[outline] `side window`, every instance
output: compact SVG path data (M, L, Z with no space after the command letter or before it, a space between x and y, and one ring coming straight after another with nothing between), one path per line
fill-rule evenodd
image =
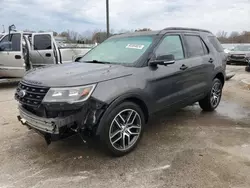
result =
M4 36L6 37L3 37L0 43L1 52L2 51L11 51L11 45L8 39L8 35Z
M207 54L208 53L207 49L208 50L203 42L199 36L191 35L185 35L185 40L187 45L187 49L188 57L190 57L201 56ZM206 48L206 51L203 50L205 50L204 47ZM207 50L207 53L206 52Z
M155 52L156 56L163 55L170 55L170 54L174 55L176 61L177 60L184 59L184 54L181 39L179 35L169 35L164 38L158 47Z
M34 38L34 50L48 50L52 49L51 42L52 44L51 40L51 36L49 34L45 34L43 35L35 35Z
M223 48L219 41L218 40L215 36L210 36L208 37L209 41L217 51L218 52L224 52Z
M7 35L2 39L0 43L2 50L3 51L21 51L21 34L11 34L10 37L10 42L9 40L9 36Z

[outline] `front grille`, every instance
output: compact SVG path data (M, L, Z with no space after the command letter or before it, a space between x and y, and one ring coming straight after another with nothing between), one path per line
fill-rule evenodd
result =
M26 83L22 81L23 82L20 82L16 91L15 96L15 97L21 104L34 107L39 107L42 101L49 89L48 87L39 86L35 85L31 85Z
M245 55L231 55L231 58L234 59L245 59Z

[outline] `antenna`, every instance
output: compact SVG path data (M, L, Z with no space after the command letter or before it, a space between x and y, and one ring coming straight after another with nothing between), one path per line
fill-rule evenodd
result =
M5 29L4 25L2 25L3 29L3 32L1 33L5 33Z

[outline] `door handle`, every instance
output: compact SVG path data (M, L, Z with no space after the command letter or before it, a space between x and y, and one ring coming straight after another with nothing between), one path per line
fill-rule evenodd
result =
M213 58L210 58L208 62L211 63L213 63L214 59L213 61Z
M15 55L15 59L21 59L21 56L19 55Z
M180 70L185 70L189 67L183 64L180 68Z
M46 53L45 56L47 57L51 57L51 53Z

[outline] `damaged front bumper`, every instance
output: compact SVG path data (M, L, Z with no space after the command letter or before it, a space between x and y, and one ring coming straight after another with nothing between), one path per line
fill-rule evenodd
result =
M71 136L84 130L88 130L95 134L95 131L98 125L99 120L106 108L106 105L96 100L91 100L79 106L75 106L64 104L44 104L42 111L46 111L45 114L50 115L49 117L43 116L40 113L36 114L21 105L18 106L19 111L19 115L17 117L19 121L30 129L33 129L43 135L48 143L48 142L57 140ZM69 110L74 108L73 113L65 115L62 115L65 109ZM54 112L58 113L58 117L54 115ZM53 112L53 115L50 114Z
M24 125L28 126L29 128L33 128L37 130L41 131L45 133L56 134L60 134L60 128L71 125L76 121L76 117L78 116L72 115L67 117L59 118L45 118L36 116L23 108L22 106L19 106L19 116L17 116L19 121Z

